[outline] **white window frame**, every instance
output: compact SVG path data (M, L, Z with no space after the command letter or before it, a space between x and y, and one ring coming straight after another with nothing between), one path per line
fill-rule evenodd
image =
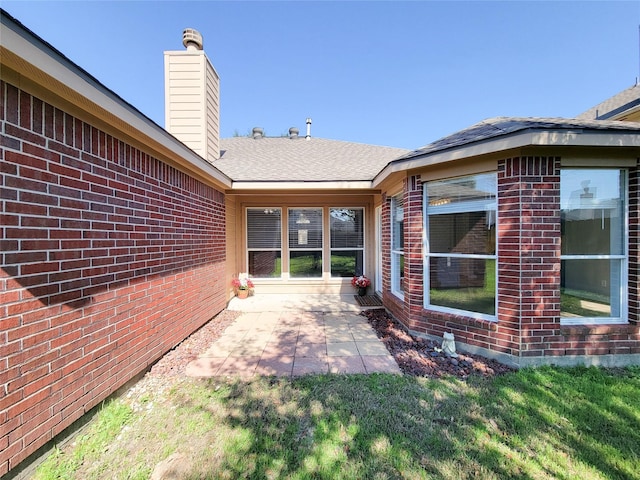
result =
M391 197L390 208L390 246L391 282L390 289L392 294L404 301L404 291L401 287L401 282L399 268L401 264L401 259L404 259L404 249L394 249L394 236L395 232L394 227L396 223L395 220L395 213L397 198L402 197L403 218L402 222L404 227L406 207L404 204L404 193L401 192Z
M560 321L561 325L586 325L609 324L628 324L628 276L629 254L629 177L628 170L623 168L610 168L602 170L618 170L623 177L622 186L623 190L622 195L624 203L623 214L623 254L619 255L561 255L559 260L600 260L616 260L620 261L620 303L619 307L620 317L566 317L560 316ZM594 168L584 167L562 167L561 170L595 170Z
M498 229L497 186L497 177L496 179L496 189L493 199L458 202L432 207L428 207L428 186L430 182L424 182L423 187L423 226L424 230L423 283L424 287L423 306L426 309L495 322L497 321L498 303L498 263L497 258L499 237L496 232L495 254L491 255L487 254L431 253L430 248L429 219L430 215L458 213L466 213L482 211L493 211L494 228ZM450 258L494 260L496 285L494 295L494 315L437 305L430 304L430 258ZM467 177L490 174L498 175L494 172L482 172Z
M284 260L283 255L282 222L283 218L283 207L267 206L265 207L247 207L244 212L245 218L245 226L244 230L246 250L245 249L247 274L249 274L250 252L258 252L263 251L267 252L276 251L280 251L281 271L279 276L267 277L251 277L259 280L263 280L272 279L270 280L282 279L284 269L283 264ZM280 248L249 248L249 210L261 210L265 212L268 210L273 211L280 211Z
M330 258L329 263L329 274L333 279L345 278L347 277L342 277L334 276L331 267L331 253L334 251L362 251L362 264L363 270L362 275L366 275L366 251L365 247L366 243L366 222L365 207L354 207L332 206L328 207L329 223L329 233L327 237ZM360 210L362 214L362 247L332 247L331 242L331 210L342 210Z
M306 279L322 279L324 274L324 247L326 240L326 235L324 222L325 214L325 208L321 207L287 207L287 219L285 223L286 227L287 251L288 277L295 280ZM290 221L292 217L291 212L298 210L314 210L320 212L321 240L321 247L306 248L300 247L292 248L290 244ZM321 273L320 276L300 277L296 276L292 276L291 269L291 252L312 252L320 252Z

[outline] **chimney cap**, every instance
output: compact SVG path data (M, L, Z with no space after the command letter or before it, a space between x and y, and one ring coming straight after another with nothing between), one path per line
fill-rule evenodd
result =
M190 28L186 28L183 32L183 44L187 50L194 49L199 50L203 50L203 38L201 34L197 30Z

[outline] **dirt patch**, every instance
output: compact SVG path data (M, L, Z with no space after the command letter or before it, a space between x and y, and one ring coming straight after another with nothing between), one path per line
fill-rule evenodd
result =
M471 375L493 376L513 371L514 369L495 360L489 359L476 355L458 353L457 357L451 357L439 351L440 343L410 335L403 326L383 309L372 309L363 312L381 340L395 359L403 373L414 376L433 377L439 377L446 375L456 376L464 379Z

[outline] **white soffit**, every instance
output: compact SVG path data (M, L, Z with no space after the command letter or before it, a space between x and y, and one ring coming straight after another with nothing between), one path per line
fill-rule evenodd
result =
M372 188L372 183L369 181L346 181L342 182L338 181L320 182L253 182L249 181L245 182L233 182L232 190L364 190L368 190Z

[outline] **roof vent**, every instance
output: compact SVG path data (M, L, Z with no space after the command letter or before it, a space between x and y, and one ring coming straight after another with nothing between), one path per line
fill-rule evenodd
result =
M299 134L299 129L295 127L291 127L289 130L289 138L294 139L298 138Z
M183 44L187 50L203 50L203 39L201 34L197 30L190 28L188 28L183 31Z
M306 140L310 140L311 136L311 128L312 120L311 118L307 118L306 121L306 134L305 138Z
M252 130L252 135L253 139L259 139L263 137L263 129L259 127L254 127Z

